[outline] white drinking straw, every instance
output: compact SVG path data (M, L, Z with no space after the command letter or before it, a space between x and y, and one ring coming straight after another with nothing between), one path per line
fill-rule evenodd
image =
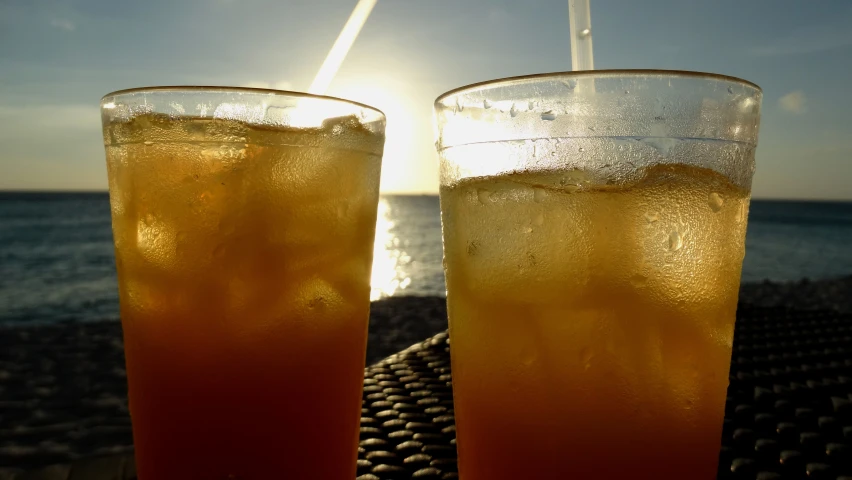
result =
M325 93L353 44L375 5L378 0L359 0L350 16L336 40L308 90L312 94L321 95Z
M594 69L593 55L592 34L590 18L590 9L589 0L569 0L569 25L572 65L572 71L590 70Z

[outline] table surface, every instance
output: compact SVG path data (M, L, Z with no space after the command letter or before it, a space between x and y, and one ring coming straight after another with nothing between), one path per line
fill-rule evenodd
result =
M719 479L810 479L852 480L852 317L833 312L756 308L741 305L738 312L720 459ZM447 334L442 333L380 362L366 369L357 475L360 480L423 479L456 479L457 475L451 375ZM72 465L61 465L0 478L20 480L121 480L135 478L135 464L131 454L80 460Z

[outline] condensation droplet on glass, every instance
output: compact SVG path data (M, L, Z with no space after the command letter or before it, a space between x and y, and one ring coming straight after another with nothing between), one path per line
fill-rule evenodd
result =
M649 137L641 139L641 142L652 147L663 157L670 155L672 150L681 142L678 139L669 137Z
M737 212L736 217L735 219L737 223L741 223L745 221L747 217L747 213L748 209L747 204L745 201L741 202Z
M585 151L584 147L580 147L579 146L578 151L581 153Z
M514 103L513 103L511 107L509 112L511 117L513 118L517 116L518 112L518 111Z
M489 109L492 107L492 103L488 100L487 99L483 100L483 108L485 109Z
M236 225L233 219L227 218L223 218L225 219L220 220L218 225L218 229L221 234L225 235L229 235L233 233L236 229Z
M143 144L147 146L151 146L155 144L153 143L155 142L148 140L144 141Z
M624 93L625 94L629 94L630 92L629 90L625 90Z
M479 202L483 204L487 204L490 200L491 192L487 190L483 189L478 189L477 191L477 195Z
M547 197L547 191L543 188L534 188L533 191L533 197L535 202L539 203L545 201Z
M710 207L713 212L719 212L722 208L725 201L721 194L715 192L709 193L708 202Z
M646 221L648 224L652 224L658 221L659 221L659 214L656 212L646 212L644 216Z
M537 350L534 345L523 345L519 355L522 365L526 366L530 366L535 363L538 355Z
M584 347L580 352L579 358L580 364L584 370L588 370L592 365L592 360L594 356L592 349L588 347Z
M579 32L579 37L582 38L586 38L590 36L591 34L591 30L588 28L586 28Z
M345 202L343 202L337 206L336 210L337 216L340 220L346 217L350 207L349 202L348 202L343 201Z
M676 230L670 233L668 240L668 247L670 251L677 251L681 249L683 245L683 234L682 234Z
M541 114L541 119L547 121L551 121L556 120L557 116L552 110L548 110L548 111Z
M533 232L533 228L529 226L528 226L524 229L524 233L528 234Z
M570 79L563 82L562 82L568 89L573 91L576 87L577 83L575 79Z
M727 89L727 91L729 94L733 94L734 92L733 88L729 86Z
M176 242L181 243L185 242L187 240L187 236L186 232L180 231L176 236Z

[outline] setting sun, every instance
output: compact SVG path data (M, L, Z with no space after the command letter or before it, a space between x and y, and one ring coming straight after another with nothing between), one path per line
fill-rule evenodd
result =
M422 115L421 109L416 108L399 81L389 78L374 78L368 80L355 80L339 81L340 87L332 89L332 95L363 103L382 110L387 117L386 140L382 165L381 189L383 193L435 193L437 189L437 163L434 157L434 149L431 136L431 125L428 121L429 117Z

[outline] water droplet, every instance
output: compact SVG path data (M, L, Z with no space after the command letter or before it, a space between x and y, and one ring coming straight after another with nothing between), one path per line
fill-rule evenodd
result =
M545 201L548 195L546 190L543 188L534 188L533 191L534 191L533 195L534 199L535 202L539 203Z
M524 229L524 233L529 234L533 232L533 228L529 226L528 226Z
M710 207L713 212L719 212L722 208L725 201L721 194L714 192L709 194L708 202Z
M492 103L488 100L487 99L483 100L483 105L484 109L489 109L492 107Z
M511 117L513 118L517 116L518 112L518 111L514 103L513 103L511 107L509 112Z
M648 224L652 224L658 221L659 221L659 214L656 212L646 212L644 216Z
M631 276L630 280L631 284L637 287L639 287L644 286L647 282L648 278L644 275L640 274L635 274Z
M650 146L656 150L661 156L668 156L676 145L680 143L679 139L667 137L650 137L641 139L641 142Z
M534 218L533 222L534 224L539 226L544 224L544 217L542 213L540 213Z
M477 193L478 199L480 203L485 204L489 203L491 192L487 190L483 189L477 189Z
M346 217L349 211L350 207L350 203L345 201L338 205L336 211L338 219L342 219Z
M592 349L588 347L584 347L580 352L579 359L580 363L584 370L588 370L592 365L592 360L594 356Z
M320 295L309 300L307 304L308 308L312 310L317 309L324 309L329 303L324 296Z
M573 90L575 89L577 84L576 80L572 79L570 79L563 82L562 82L569 90Z
M683 245L683 235L679 232L675 230L670 233L668 241L668 247L670 251L677 251L681 249Z
M584 148L585 147L580 147L579 146L578 151L581 153L585 151Z
M460 101L460 98L457 97L456 100L456 108L458 112L463 112L464 108Z
M537 350L534 345L523 345L519 355L522 365L528 367L535 363L538 355Z
M591 31L589 28L585 28L587 29L583 29L579 34L579 37L582 38L586 38L590 36L591 35Z
M734 92L733 88L729 86L727 89L727 91L729 94L733 94Z
M151 146L155 144L153 143L155 142L148 140L144 141L143 144L147 146Z
M529 101L528 104L528 110L532 111L533 110L534 110L536 106L536 102L534 101Z
M625 94L629 94L630 92L629 90L625 90L624 93Z
M214 258L220 258L224 255L226 248L225 244L217 244L212 253Z
M236 225L233 219L229 218L223 218L219 223L218 228L219 232L224 235L229 235L233 233L236 229Z
M548 111L541 114L541 119L547 121L551 121L556 120L557 116L552 110L548 110Z
M748 207L746 202L741 202L735 218L736 223L741 223L745 221L747 217L748 211Z

